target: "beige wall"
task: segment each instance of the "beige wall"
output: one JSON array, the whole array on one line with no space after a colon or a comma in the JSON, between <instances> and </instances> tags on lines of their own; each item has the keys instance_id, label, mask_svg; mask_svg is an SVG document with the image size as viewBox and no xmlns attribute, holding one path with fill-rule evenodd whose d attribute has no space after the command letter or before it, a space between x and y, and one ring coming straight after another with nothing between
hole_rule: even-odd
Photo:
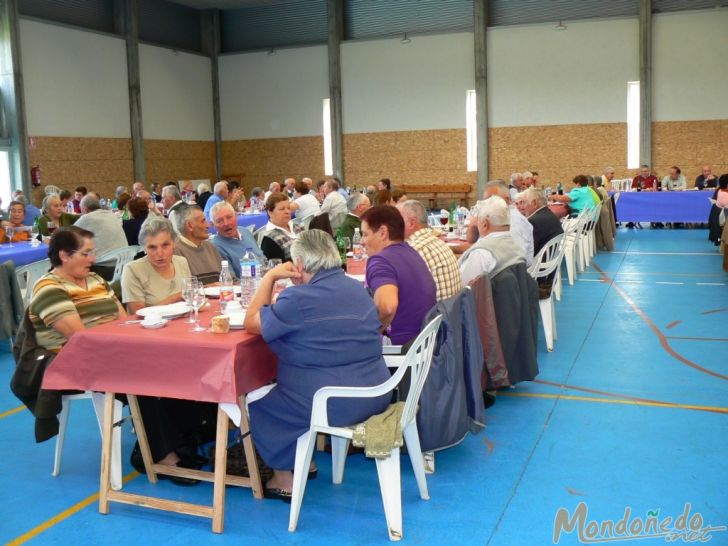
<instances>
[{"instance_id":1,"label":"beige wall","mask_svg":"<svg viewBox=\"0 0 728 546\"><path fill-rule=\"evenodd\" d=\"M29 147L30 164L40 166L42 186L55 185L63 189L73 190L78 184L107 196L112 194L117 185L131 185L134 181L131 140L122 138L40 137L33 137L33 145ZM168 180L214 178L214 143L205 141L145 140L146 182L163 182ZM34 202L39 203L43 196L43 187L33 190Z\"/></svg>"}]
</instances>

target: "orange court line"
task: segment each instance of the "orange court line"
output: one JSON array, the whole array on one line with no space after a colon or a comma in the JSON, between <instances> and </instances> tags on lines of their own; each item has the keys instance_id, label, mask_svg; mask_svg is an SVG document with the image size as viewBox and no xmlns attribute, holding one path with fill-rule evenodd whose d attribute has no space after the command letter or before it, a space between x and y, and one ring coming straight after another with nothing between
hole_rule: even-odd
<instances>
[{"instance_id":1,"label":"orange court line","mask_svg":"<svg viewBox=\"0 0 728 546\"><path fill-rule=\"evenodd\" d=\"M100 494L94 493L86 498L42 523L29 531L7 543L6 546L18 546L34 538L41 533L72 516L86 507L98 500ZM133 471L122 479L124 485L141 474L138 471Z\"/></svg>"},{"instance_id":2,"label":"orange court line","mask_svg":"<svg viewBox=\"0 0 728 546\"><path fill-rule=\"evenodd\" d=\"M607 280L625 301L653 332L658 338L661 345L666 352L684 364L708 375L715 377L719 379L728 380L728 376L716 372L708 369L684 357L675 351L670 345L667 339L647 315L631 298L626 292L599 267L595 260L592 260L593 267Z\"/></svg>"},{"instance_id":3,"label":"orange court line","mask_svg":"<svg viewBox=\"0 0 728 546\"><path fill-rule=\"evenodd\" d=\"M7 411L0 413L0 419L2 419L9 416L22 411L27 408L26 407L25 405L22 405Z\"/></svg>"}]
</instances>

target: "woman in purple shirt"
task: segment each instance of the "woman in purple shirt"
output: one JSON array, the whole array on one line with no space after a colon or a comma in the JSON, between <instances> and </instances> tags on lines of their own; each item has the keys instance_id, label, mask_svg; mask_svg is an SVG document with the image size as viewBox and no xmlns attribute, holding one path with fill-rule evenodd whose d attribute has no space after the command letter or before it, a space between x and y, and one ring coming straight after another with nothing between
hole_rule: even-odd
<instances>
[{"instance_id":1,"label":"woman in purple shirt","mask_svg":"<svg viewBox=\"0 0 728 546\"><path fill-rule=\"evenodd\" d=\"M389 329L388 334L394 344L405 345L420 333L424 318L436 303L436 288L432 275L425 262L418 253L404 241L404 221L399 211L394 206L374 206L361 215L362 241L369 257L366 269L366 282L373 295L381 323L385 329Z\"/></svg>"}]
</instances>

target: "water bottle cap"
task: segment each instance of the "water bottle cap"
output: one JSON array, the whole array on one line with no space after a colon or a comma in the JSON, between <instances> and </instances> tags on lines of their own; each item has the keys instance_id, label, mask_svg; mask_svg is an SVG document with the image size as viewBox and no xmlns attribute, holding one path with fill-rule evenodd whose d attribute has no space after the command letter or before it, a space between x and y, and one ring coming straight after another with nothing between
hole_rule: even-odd
<instances>
[{"instance_id":1,"label":"water bottle cap","mask_svg":"<svg viewBox=\"0 0 728 546\"><path fill-rule=\"evenodd\" d=\"M228 265L228 261L226 260L221 260L221 267L227 267Z\"/></svg>"}]
</instances>

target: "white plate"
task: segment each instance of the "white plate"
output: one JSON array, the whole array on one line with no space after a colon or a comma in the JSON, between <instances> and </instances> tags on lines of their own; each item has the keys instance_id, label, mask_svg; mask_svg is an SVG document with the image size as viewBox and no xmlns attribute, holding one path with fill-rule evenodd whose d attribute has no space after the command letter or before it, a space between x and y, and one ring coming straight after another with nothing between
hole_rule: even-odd
<instances>
[{"instance_id":1,"label":"white plate","mask_svg":"<svg viewBox=\"0 0 728 546\"><path fill-rule=\"evenodd\" d=\"M174 304L154 306L143 308L137 311L136 314L142 317L145 317L149 315L156 315L168 319L182 316L189 312L190 308L183 302L173 303Z\"/></svg>"},{"instance_id":2,"label":"white plate","mask_svg":"<svg viewBox=\"0 0 728 546\"><path fill-rule=\"evenodd\" d=\"M204 288L204 292L207 297L215 298L219 298L220 288L219 286L209 286ZM234 295L239 295L241 292L241 287L238 285L233 285Z\"/></svg>"},{"instance_id":3,"label":"white plate","mask_svg":"<svg viewBox=\"0 0 728 546\"><path fill-rule=\"evenodd\" d=\"M143 321L140 323L143 328L150 329L156 329L164 327L169 321L167 319L163 319L159 321L152 324L147 324Z\"/></svg>"},{"instance_id":4,"label":"white plate","mask_svg":"<svg viewBox=\"0 0 728 546\"><path fill-rule=\"evenodd\" d=\"M239 311L237 312L228 314L229 318L229 323L230 329L236 330L243 329L244 327L245 311Z\"/></svg>"}]
</instances>

